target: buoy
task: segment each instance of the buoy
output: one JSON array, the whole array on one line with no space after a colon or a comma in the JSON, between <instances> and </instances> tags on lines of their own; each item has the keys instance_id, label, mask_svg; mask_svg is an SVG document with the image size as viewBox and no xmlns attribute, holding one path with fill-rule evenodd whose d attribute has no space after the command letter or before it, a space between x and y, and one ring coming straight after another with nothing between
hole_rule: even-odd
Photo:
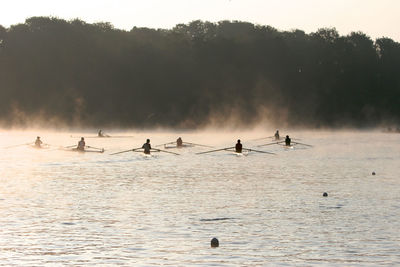
<instances>
[{"instance_id":1,"label":"buoy","mask_svg":"<svg viewBox=\"0 0 400 267\"><path fill-rule=\"evenodd\" d=\"M325 191L323 194L323 197L327 197L328 195L327 191L326 193Z\"/></svg>"},{"instance_id":2,"label":"buoy","mask_svg":"<svg viewBox=\"0 0 400 267\"><path fill-rule=\"evenodd\" d=\"M377 173L373 172L372 171L372 175L375 175Z\"/></svg>"},{"instance_id":3,"label":"buoy","mask_svg":"<svg viewBox=\"0 0 400 267\"><path fill-rule=\"evenodd\" d=\"M219 247L219 243L218 239L214 237L213 239L212 237L211 243L211 247Z\"/></svg>"}]
</instances>

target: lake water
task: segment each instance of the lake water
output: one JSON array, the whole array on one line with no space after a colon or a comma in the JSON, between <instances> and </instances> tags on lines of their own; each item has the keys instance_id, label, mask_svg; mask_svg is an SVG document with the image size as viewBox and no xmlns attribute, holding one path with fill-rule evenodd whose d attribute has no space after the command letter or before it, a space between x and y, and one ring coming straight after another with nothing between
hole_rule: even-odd
<instances>
[{"instance_id":1,"label":"lake water","mask_svg":"<svg viewBox=\"0 0 400 267\"><path fill-rule=\"evenodd\" d=\"M0 265L34 266L59 265L186 266L400 266L400 135L375 132L327 132L293 131L290 136L300 138L302 143L313 144L313 148L297 146L292 150L275 145L259 148L255 146L271 141L245 141L273 133L210 132L186 133L158 132L154 133L132 132L113 133L119 135L133 135L133 138L86 138L86 145L106 148L106 153L81 153L57 150L58 146L75 145L78 140L69 133L36 131L0 131L0 140ZM200 155L194 153L208 150L200 147L170 150L183 154L179 156L161 153L148 157L132 152L114 155L110 153L141 146L148 136L154 145L176 140L179 135L187 142L208 144L218 148L233 146L237 138L241 138L244 146L273 152L277 155L250 153L246 156L239 156L225 151ZM54 144L53 148L40 150L26 146L4 149L6 146L34 141L39 134L45 143ZM217 236L221 245L217 248L210 248L210 240ZM91 134L73 133L77 137ZM326 191L329 197L321 196Z\"/></svg>"}]
</instances>

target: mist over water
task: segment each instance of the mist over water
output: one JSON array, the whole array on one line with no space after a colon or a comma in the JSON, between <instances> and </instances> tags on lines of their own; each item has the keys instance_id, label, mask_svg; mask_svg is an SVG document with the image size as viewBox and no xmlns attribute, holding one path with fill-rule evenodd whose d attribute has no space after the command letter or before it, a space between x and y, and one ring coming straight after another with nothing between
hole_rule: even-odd
<instances>
[{"instance_id":1,"label":"mist over water","mask_svg":"<svg viewBox=\"0 0 400 267\"><path fill-rule=\"evenodd\" d=\"M106 153L80 153L57 150L58 146L75 145L81 136L95 136L96 132L70 132L37 130L0 132L0 207L2 212L0 234L0 262L5 265L30 266L56 265L191 266L392 266L400 264L399 250L400 180L399 160L400 156L400 135L374 132L280 130L282 135L287 134L313 146L312 148L297 146L287 149L274 145L257 149L274 152L278 155L250 153L246 156L239 156L225 151L201 155L194 154L209 149L200 147L172 149L181 156L159 153L150 158L133 152L111 156L110 153L141 146L149 137L153 146L172 141L181 136L184 141L221 147L231 147L239 137L245 147L252 148L272 140L250 141L255 138L272 135L274 130L252 132L216 131L182 132L146 131L104 132L113 135L134 136L127 138L86 138L86 145L106 148ZM55 145L48 149L39 150L26 146L4 149L8 146L34 141L38 134L45 143ZM210 240L216 236L220 242L220 248L210 248ZM322 197L323 192L327 192L329 197Z\"/></svg>"}]
</instances>

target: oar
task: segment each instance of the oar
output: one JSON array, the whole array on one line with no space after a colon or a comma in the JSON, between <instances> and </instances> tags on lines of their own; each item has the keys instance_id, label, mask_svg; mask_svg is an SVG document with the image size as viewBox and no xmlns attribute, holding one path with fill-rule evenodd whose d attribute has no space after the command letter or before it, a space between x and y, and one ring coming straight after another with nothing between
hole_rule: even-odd
<instances>
[{"instance_id":1,"label":"oar","mask_svg":"<svg viewBox=\"0 0 400 267\"><path fill-rule=\"evenodd\" d=\"M225 148L219 149L208 151L196 153L197 154L202 154L214 152L226 150L236 148L234 147L229 147Z\"/></svg>"},{"instance_id":2,"label":"oar","mask_svg":"<svg viewBox=\"0 0 400 267\"><path fill-rule=\"evenodd\" d=\"M184 143L189 144L197 146L201 146L203 147L214 148L211 146L205 145L193 143L188 142L184 142L182 143L186 144Z\"/></svg>"},{"instance_id":3,"label":"oar","mask_svg":"<svg viewBox=\"0 0 400 267\"><path fill-rule=\"evenodd\" d=\"M69 146L64 147L67 148L77 147L77 145L71 145Z\"/></svg>"},{"instance_id":4,"label":"oar","mask_svg":"<svg viewBox=\"0 0 400 267\"><path fill-rule=\"evenodd\" d=\"M132 138L135 136L112 136L108 135L107 137L112 138Z\"/></svg>"},{"instance_id":5,"label":"oar","mask_svg":"<svg viewBox=\"0 0 400 267\"><path fill-rule=\"evenodd\" d=\"M131 149L127 150L114 153L113 153L109 155L114 155L128 152L132 151L133 153L136 149L137 150L142 148L133 148L135 149Z\"/></svg>"},{"instance_id":6,"label":"oar","mask_svg":"<svg viewBox=\"0 0 400 267\"><path fill-rule=\"evenodd\" d=\"M101 150L103 150L103 148L98 148L90 146L85 146L88 148L96 149Z\"/></svg>"},{"instance_id":7,"label":"oar","mask_svg":"<svg viewBox=\"0 0 400 267\"><path fill-rule=\"evenodd\" d=\"M264 139L272 138L275 136L269 136L267 137L260 138L254 139L249 140L251 141L256 141Z\"/></svg>"},{"instance_id":8,"label":"oar","mask_svg":"<svg viewBox=\"0 0 400 267\"><path fill-rule=\"evenodd\" d=\"M105 135L103 136L84 136L84 138L131 138L135 136L117 136ZM70 135L71 138L80 138L83 136L74 136Z\"/></svg>"},{"instance_id":9,"label":"oar","mask_svg":"<svg viewBox=\"0 0 400 267\"><path fill-rule=\"evenodd\" d=\"M274 142L261 145L256 146L259 147L271 145L278 144L283 142L285 141L282 141L278 142Z\"/></svg>"},{"instance_id":10,"label":"oar","mask_svg":"<svg viewBox=\"0 0 400 267\"><path fill-rule=\"evenodd\" d=\"M250 152L251 151L261 153L271 154L275 155L275 153L264 151L257 150L251 149L243 148L243 150L246 150Z\"/></svg>"},{"instance_id":11,"label":"oar","mask_svg":"<svg viewBox=\"0 0 400 267\"><path fill-rule=\"evenodd\" d=\"M180 155L180 154L172 152L159 149L155 149L153 148L150 150L153 150L154 152L154 150L158 152L163 152L172 154L176 155Z\"/></svg>"},{"instance_id":12,"label":"oar","mask_svg":"<svg viewBox=\"0 0 400 267\"><path fill-rule=\"evenodd\" d=\"M15 145L4 147L6 149L20 146L33 144L35 142L31 142L27 143Z\"/></svg>"},{"instance_id":13,"label":"oar","mask_svg":"<svg viewBox=\"0 0 400 267\"><path fill-rule=\"evenodd\" d=\"M165 146L163 145L173 144L177 142L168 142L170 143L159 144L161 145L157 145L154 147Z\"/></svg>"},{"instance_id":14,"label":"oar","mask_svg":"<svg viewBox=\"0 0 400 267\"><path fill-rule=\"evenodd\" d=\"M298 144L306 146L313 147L312 145L301 143L297 142L293 142L293 144Z\"/></svg>"}]
</instances>

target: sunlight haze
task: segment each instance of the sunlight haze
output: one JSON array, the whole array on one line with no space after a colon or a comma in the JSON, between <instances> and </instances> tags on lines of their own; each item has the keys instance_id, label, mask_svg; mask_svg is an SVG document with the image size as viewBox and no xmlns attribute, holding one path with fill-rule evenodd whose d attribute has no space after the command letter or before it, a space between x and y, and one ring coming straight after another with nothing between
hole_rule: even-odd
<instances>
[{"instance_id":1,"label":"sunlight haze","mask_svg":"<svg viewBox=\"0 0 400 267\"><path fill-rule=\"evenodd\" d=\"M97 22L111 22L116 28L128 30L134 27L163 28L169 29L180 23L187 23L197 19L214 22L225 20L239 20L264 25L269 25L281 30L301 29L308 33L313 32L322 27L336 27L340 34L346 35L353 31L361 31L374 38L387 37L400 41L400 34L396 26L400 24L400 18L397 13L400 9L400 1L392 0L375 1L371 0L338 0L332 1L306 0L302 1L292 0L281 1L273 0L172 0L168 1L162 0L148 0L144 1L128 0L97 0L77 1L79 0L63 1L39 0L40 1L17 0L7 2L0 11L0 24L5 27L24 22L26 18L34 16L52 16L68 20L78 18L90 23Z\"/></svg>"}]
</instances>

